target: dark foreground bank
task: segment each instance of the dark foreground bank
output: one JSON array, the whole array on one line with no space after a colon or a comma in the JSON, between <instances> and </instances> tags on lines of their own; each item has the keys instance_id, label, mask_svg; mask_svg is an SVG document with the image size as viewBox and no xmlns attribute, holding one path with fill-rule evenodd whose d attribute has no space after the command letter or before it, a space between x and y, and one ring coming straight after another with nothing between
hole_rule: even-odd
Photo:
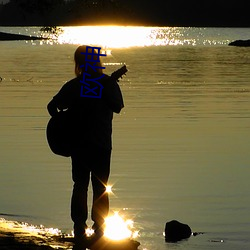
<instances>
[{"instance_id":1,"label":"dark foreground bank","mask_svg":"<svg viewBox=\"0 0 250 250\"><path fill-rule=\"evenodd\" d=\"M0 218L0 249L13 250L42 250L63 249L74 249L73 236L64 235L57 229L50 228L46 228L42 226L38 227L30 225L26 223L21 223L13 221L9 221ZM103 237L89 246L88 249L95 250L137 250L140 243L134 240L112 241Z\"/></svg>"},{"instance_id":2,"label":"dark foreground bank","mask_svg":"<svg viewBox=\"0 0 250 250\"><path fill-rule=\"evenodd\" d=\"M17 250L23 250L21 249L30 250L52 250L53 248L49 246L39 246L32 242L32 239L28 239L21 241L13 234L11 233L4 233L0 231L0 249Z\"/></svg>"},{"instance_id":3,"label":"dark foreground bank","mask_svg":"<svg viewBox=\"0 0 250 250\"><path fill-rule=\"evenodd\" d=\"M60 249L70 248L72 244L68 243L59 243L55 240L53 236L52 229L39 228L34 226L29 225L25 223L21 223L13 221L9 221L0 218L0 249L17 250L15 249L22 250L22 249L29 250L50 250L54 249L53 246L57 245ZM61 244L61 248L60 248L60 244Z\"/></svg>"}]
</instances>

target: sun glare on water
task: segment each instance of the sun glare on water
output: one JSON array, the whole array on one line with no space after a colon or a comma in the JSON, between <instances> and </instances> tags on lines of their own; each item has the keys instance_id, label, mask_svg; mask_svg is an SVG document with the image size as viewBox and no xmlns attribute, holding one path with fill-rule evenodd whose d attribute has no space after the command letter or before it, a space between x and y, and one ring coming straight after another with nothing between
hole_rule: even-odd
<instances>
[{"instance_id":1,"label":"sun glare on water","mask_svg":"<svg viewBox=\"0 0 250 250\"><path fill-rule=\"evenodd\" d=\"M116 241L128 239L132 238L136 238L138 235L138 231L133 231L133 221L131 220L125 220L120 216L118 212L115 212L114 215L111 216L106 218L105 223L106 224L105 227L104 236L109 239L112 240Z\"/></svg>"},{"instance_id":2,"label":"sun glare on water","mask_svg":"<svg viewBox=\"0 0 250 250\"><path fill-rule=\"evenodd\" d=\"M106 188L106 192L108 193L112 193L112 186L111 185L107 185Z\"/></svg>"},{"instance_id":3,"label":"sun glare on water","mask_svg":"<svg viewBox=\"0 0 250 250\"><path fill-rule=\"evenodd\" d=\"M47 39L47 42L54 42L61 44L89 45L103 48L104 49L127 48L135 47L158 46L171 46L186 45L190 46L203 45L207 45L228 44L228 40L222 40L222 41L214 39L206 28L202 29L189 27L156 27L134 26L120 26L105 25L101 26L68 26L59 28L60 32L55 36L53 41Z\"/></svg>"},{"instance_id":4,"label":"sun glare on water","mask_svg":"<svg viewBox=\"0 0 250 250\"><path fill-rule=\"evenodd\" d=\"M119 214L119 212L113 212L115 213L111 216L107 217L105 220L104 237L112 241L121 241L129 239L134 239L139 236L139 231L135 231L133 225L134 222L131 220L124 220ZM90 228L87 228L85 232L86 232L87 237L92 237L93 233L94 235L94 230Z\"/></svg>"},{"instance_id":5,"label":"sun glare on water","mask_svg":"<svg viewBox=\"0 0 250 250\"><path fill-rule=\"evenodd\" d=\"M135 46L147 46L151 44L150 38L149 37L151 33L151 29L147 27L140 27L110 26L82 26L78 27L63 27L64 32L58 36L58 43L64 44L62 43L78 44L97 45L103 48L123 48Z\"/></svg>"}]
</instances>

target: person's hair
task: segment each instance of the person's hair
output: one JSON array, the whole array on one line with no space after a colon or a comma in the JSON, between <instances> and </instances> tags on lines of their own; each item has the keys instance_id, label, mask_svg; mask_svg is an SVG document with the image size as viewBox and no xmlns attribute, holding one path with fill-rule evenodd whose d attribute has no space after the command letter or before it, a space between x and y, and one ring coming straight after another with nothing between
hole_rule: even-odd
<instances>
[{"instance_id":1,"label":"person's hair","mask_svg":"<svg viewBox=\"0 0 250 250\"><path fill-rule=\"evenodd\" d=\"M82 45L77 48L74 55L75 67L75 73L77 77L81 76L83 73L84 72L85 72L92 75L97 75L95 74L102 75L103 73L102 68L95 68L96 72L91 66L85 67L86 63L86 62L90 64L91 65L95 64L95 66L102 67L102 66L101 62L90 62L91 58L92 55L86 55L81 53L83 53L89 52L87 53L92 53L92 48L88 48L88 51L86 51L87 49L87 45ZM94 50L94 54L97 56L94 55L93 58L95 60L99 59L98 58L98 54L96 50ZM86 60L87 58L87 62Z\"/></svg>"}]
</instances>

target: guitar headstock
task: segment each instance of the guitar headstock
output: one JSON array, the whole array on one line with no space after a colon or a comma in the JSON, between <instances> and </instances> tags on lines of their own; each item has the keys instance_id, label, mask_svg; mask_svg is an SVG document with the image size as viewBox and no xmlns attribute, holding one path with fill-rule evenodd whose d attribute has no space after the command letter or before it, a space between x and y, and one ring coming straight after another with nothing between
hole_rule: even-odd
<instances>
[{"instance_id":1,"label":"guitar headstock","mask_svg":"<svg viewBox=\"0 0 250 250\"><path fill-rule=\"evenodd\" d=\"M128 71L126 65L122 66L122 67L111 74L111 78L116 81L120 80L118 79L120 78Z\"/></svg>"}]
</instances>

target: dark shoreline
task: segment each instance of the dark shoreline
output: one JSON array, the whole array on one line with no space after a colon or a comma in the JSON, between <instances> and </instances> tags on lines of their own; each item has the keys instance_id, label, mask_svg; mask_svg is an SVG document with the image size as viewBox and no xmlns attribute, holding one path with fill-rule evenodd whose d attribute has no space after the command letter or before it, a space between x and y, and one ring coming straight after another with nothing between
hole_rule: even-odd
<instances>
[{"instance_id":1,"label":"dark shoreline","mask_svg":"<svg viewBox=\"0 0 250 250\"><path fill-rule=\"evenodd\" d=\"M26 40L42 40L47 39L47 38L32 36L16 34L7 33L3 32L0 32L0 41L9 41Z\"/></svg>"}]
</instances>

